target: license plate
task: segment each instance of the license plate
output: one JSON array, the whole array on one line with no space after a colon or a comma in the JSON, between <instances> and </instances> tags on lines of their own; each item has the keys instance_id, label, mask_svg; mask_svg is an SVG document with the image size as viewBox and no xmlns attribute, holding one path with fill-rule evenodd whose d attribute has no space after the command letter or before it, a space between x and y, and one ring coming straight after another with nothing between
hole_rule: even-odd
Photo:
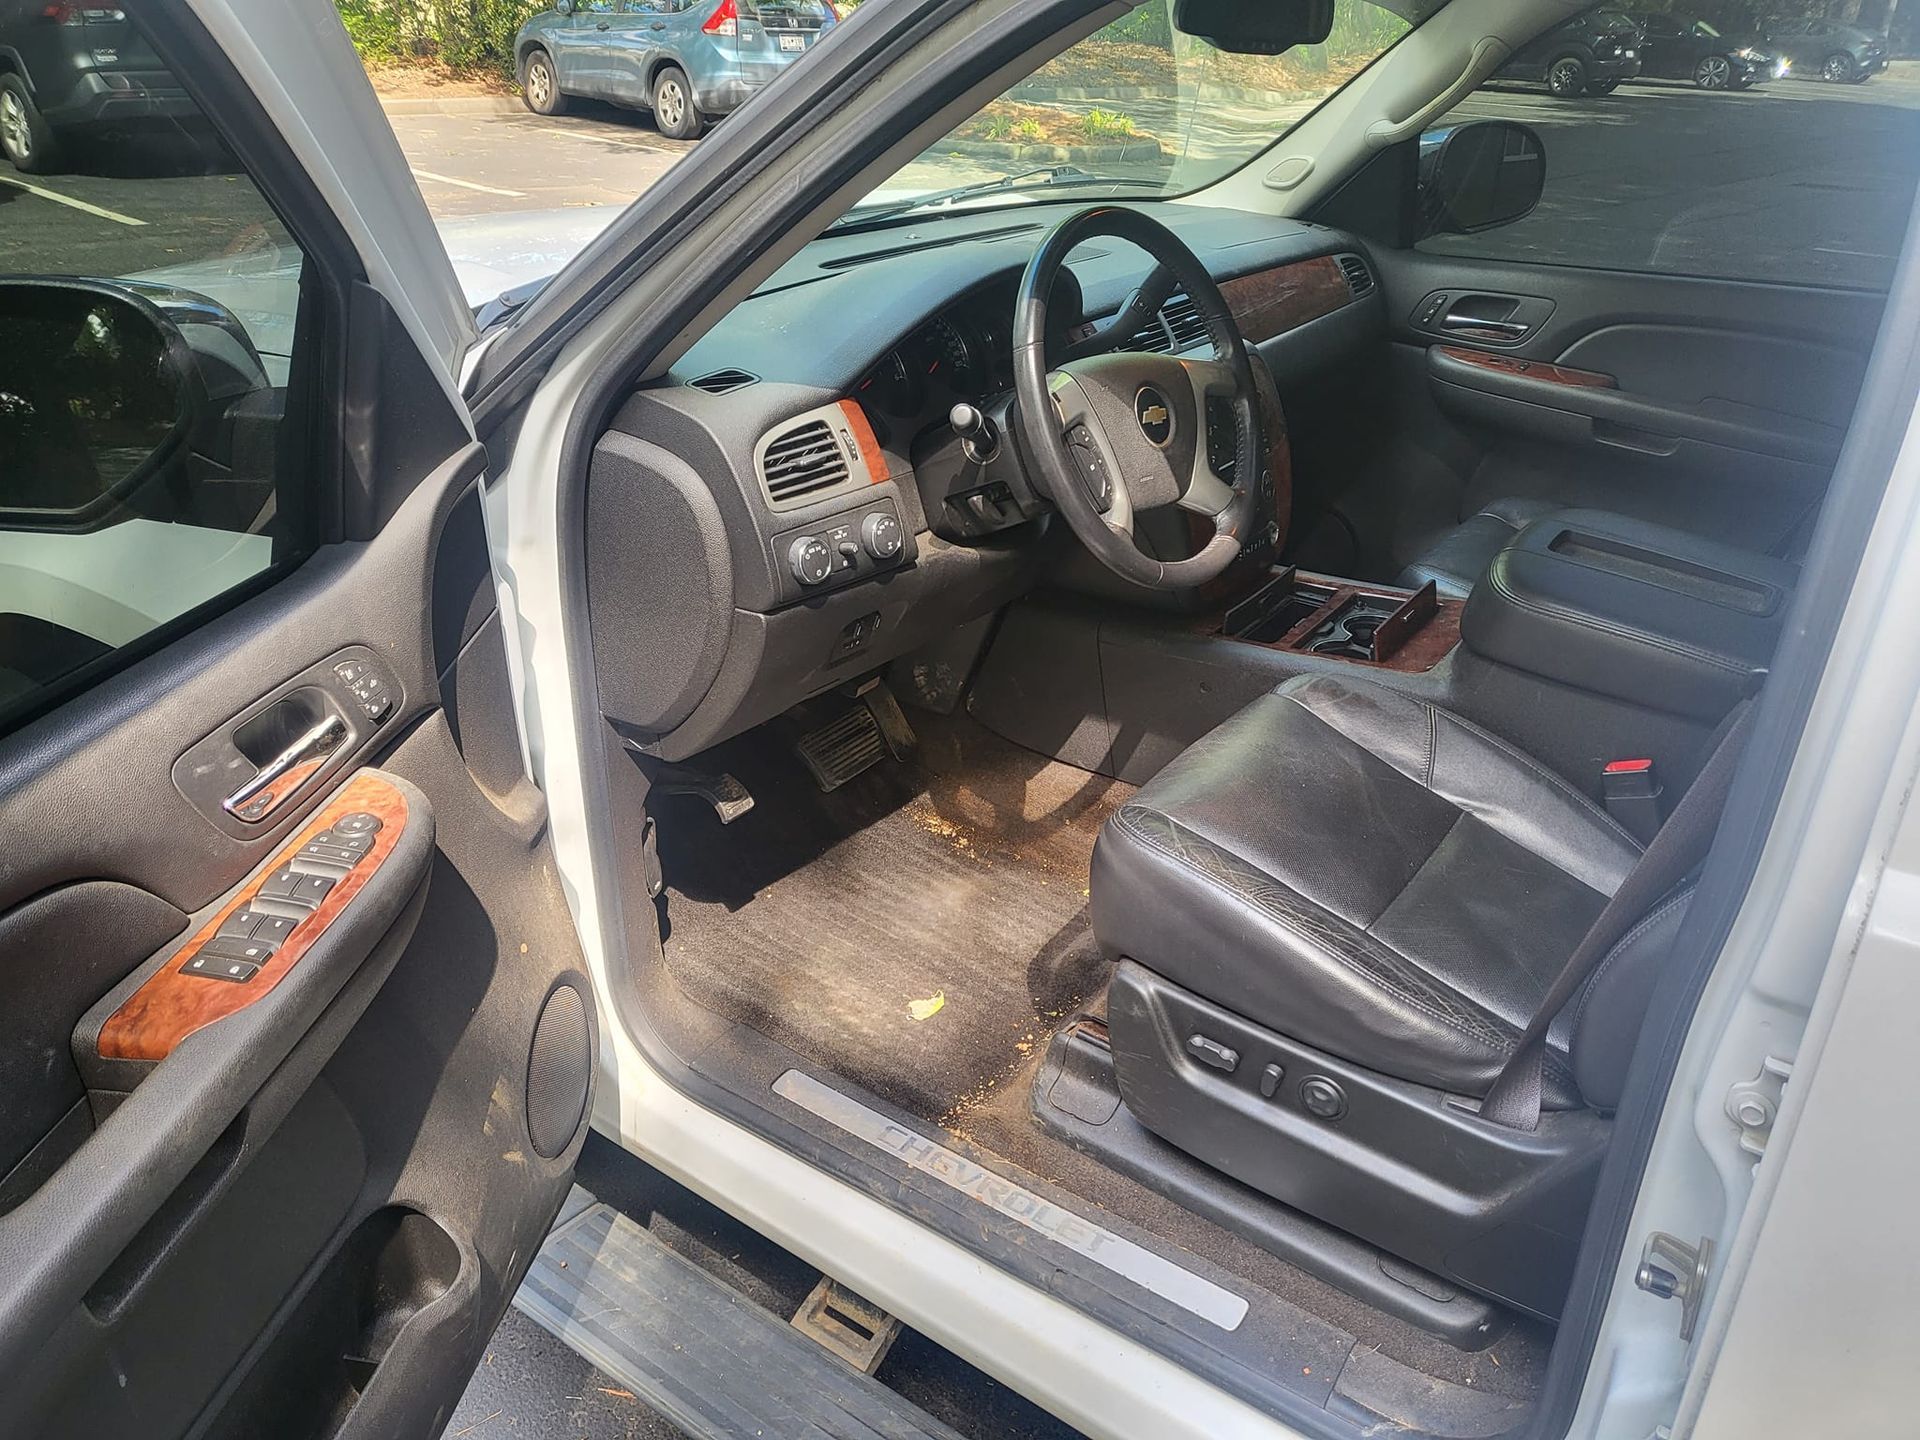
<instances>
[{"instance_id":1,"label":"license plate","mask_svg":"<svg viewBox=\"0 0 1920 1440\"><path fill-rule=\"evenodd\" d=\"M781 52L802 52L805 48L805 38L800 35L783 34L778 37L778 47Z\"/></svg>"}]
</instances>

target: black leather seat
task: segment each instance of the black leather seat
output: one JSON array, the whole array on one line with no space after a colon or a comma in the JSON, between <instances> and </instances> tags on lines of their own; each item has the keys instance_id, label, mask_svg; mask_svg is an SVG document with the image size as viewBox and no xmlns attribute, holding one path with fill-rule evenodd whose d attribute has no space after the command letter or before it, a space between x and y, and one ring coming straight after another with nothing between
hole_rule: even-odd
<instances>
[{"instance_id":1,"label":"black leather seat","mask_svg":"<svg viewBox=\"0 0 1920 1440\"><path fill-rule=\"evenodd\" d=\"M1190 747L1107 821L1093 855L1091 902L1095 933L1118 967L1109 1005L1116 1075L1127 1103L1144 1126L1255 1187L1475 1286L1551 1314L1554 1276L1569 1261L1611 1108L1617 1102L1648 997L1692 891L1681 884L1614 949L1549 1031L1544 1120L1525 1138L1471 1115L1570 955L1643 852L1604 810L1528 755L1447 711L1359 678L1311 676L1285 682ZM1294 1087L1307 1074L1334 1079L1346 1097L1331 1123Z\"/></svg>"},{"instance_id":2,"label":"black leather seat","mask_svg":"<svg viewBox=\"0 0 1920 1440\"><path fill-rule=\"evenodd\" d=\"M1528 525L1565 508L1551 501L1513 497L1494 501L1431 544L1399 573L1397 584L1415 590L1432 580L1442 596L1464 598L1485 574L1494 557Z\"/></svg>"}]
</instances>

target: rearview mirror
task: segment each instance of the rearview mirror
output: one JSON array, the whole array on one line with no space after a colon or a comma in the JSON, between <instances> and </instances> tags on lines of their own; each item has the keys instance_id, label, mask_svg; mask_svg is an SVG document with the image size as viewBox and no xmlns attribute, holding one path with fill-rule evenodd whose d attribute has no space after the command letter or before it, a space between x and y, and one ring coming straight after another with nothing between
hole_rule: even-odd
<instances>
[{"instance_id":1,"label":"rearview mirror","mask_svg":"<svg viewBox=\"0 0 1920 1440\"><path fill-rule=\"evenodd\" d=\"M1332 29L1334 0L1173 0L1173 26L1182 33L1205 40L1221 51L1274 56L1294 47L1324 43Z\"/></svg>"},{"instance_id":2,"label":"rearview mirror","mask_svg":"<svg viewBox=\"0 0 1920 1440\"><path fill-rule=\"evenodd\" d=\"M178 328L139 293L103 281L39 278L0 280L0 394L0 527L85 532L111 520L123 503L188 449L199 383L190 348Z\"/></svg>"},{"instance_id":3,"label":"rearview mirror","mask_svg":"<svg viewBox=\"0 0 1920 1440\"><path fill-rule=\"evenodd\" d=\"M1418 163L1418 238L1440 234L1470 234L1511 223L1532 212L1541 197L1545 176L1544 145L1531 127L1503 120L1484 120L1427 132L1420 137Z\"/></svg>"}]
</instances>

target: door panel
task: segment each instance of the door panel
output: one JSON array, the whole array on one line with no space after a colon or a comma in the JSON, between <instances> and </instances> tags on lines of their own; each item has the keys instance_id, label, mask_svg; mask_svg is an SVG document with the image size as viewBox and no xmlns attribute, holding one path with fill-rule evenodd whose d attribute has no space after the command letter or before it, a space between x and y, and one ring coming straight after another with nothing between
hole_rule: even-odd
<instances>
[{"instance_id":1,"label":"door panel","mask_svg":"<svg viewBox=\"0 0 1920 1440\"><path fill-rule=\"evenodd\" d=\"M28 686L20 706L0 712L0 1332L0 1435L332 1437L437 1433L566 1191L586 1127L597 1039L577 938L552 864L543 799L525 774L481 509L484 456L449 388L432 327L406 323L368 274L423 212L323 199L220 52L178 7L161 7L153 39L240 159L233 174L111 177L160 237L110 226L74 245L70 209L9 207L9 242L47 266L95 264L117 285L153 269L145 245L185 248L164 278L177 313L235 305L229 336L267 355L275 402L246 476L277 503L197 522L214 540L262 552L202 605L170 604L113 634L94 634L84 581L46 615L45 593L0 566L0 613L67 622L85 661ZM179 517L144 492L85 533L39 535L18 511L0 511L0 531L33 543L122 539L113 582L135 590L170 578ZM16 334L16 374L53 376L41 414L91 416L97 388L61 331ZM237 276L218 254L249 178L290 237ZM335 48L365 87L343 35L267 67L281 102L324 85ZM229 473L195 466L167 472L184 505ZM265 21L244 35L249 47L288 37ZM274 283L243 298L231 286L259 273ZM183 340L158 371L195 364ZM14 281L14 294L61 291L61 285ZM357 176L378 181L381 155L368 154ZM86 455L119 455L117 431Z\"/></svg>"},{"instance_id":2,"label":"door panel","mask_svg":"<svg viewBox=\"0 0 1920 1440\"><path fill-rule=\"evenodd\" d=\"M1369 563L1390 572L1435 534L1501 497L1524 496L1626 513L1766 551L1790 552L1821 497L1845 432L1883 302L1869 293L1478 260L1382 247L1375 250L1392 319L1395 361L1385 372L1399 442L1379 478L1382 492L1355 503L1380 505L1375 533L1391 538ZM1524 297L1522 334L1479 332L1444 323L1457 305L1432 309L1435 296Z\"/></svg>"}]
</instances>

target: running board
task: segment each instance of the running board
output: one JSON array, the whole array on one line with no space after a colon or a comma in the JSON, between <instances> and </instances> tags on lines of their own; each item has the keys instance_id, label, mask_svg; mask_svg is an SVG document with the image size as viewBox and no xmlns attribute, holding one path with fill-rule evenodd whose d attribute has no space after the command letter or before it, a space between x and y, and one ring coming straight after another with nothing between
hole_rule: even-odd
<instances>
[{"instance_id":1,"label":"running board","mask_svg":"<svg viewBox=\"0 0 1920 1440\"><path fill-rule=\"evenodd\" d=\"M767 1311L663 1245L652 1233L604 1203L592 1201L549 1234L512 1303L695 1440L728 1440L741 1436L810 1436L827 1440L961 1440L958 1434L888 1388L840 1361L781 1317Z\"/></svg>"}]
</instances>

